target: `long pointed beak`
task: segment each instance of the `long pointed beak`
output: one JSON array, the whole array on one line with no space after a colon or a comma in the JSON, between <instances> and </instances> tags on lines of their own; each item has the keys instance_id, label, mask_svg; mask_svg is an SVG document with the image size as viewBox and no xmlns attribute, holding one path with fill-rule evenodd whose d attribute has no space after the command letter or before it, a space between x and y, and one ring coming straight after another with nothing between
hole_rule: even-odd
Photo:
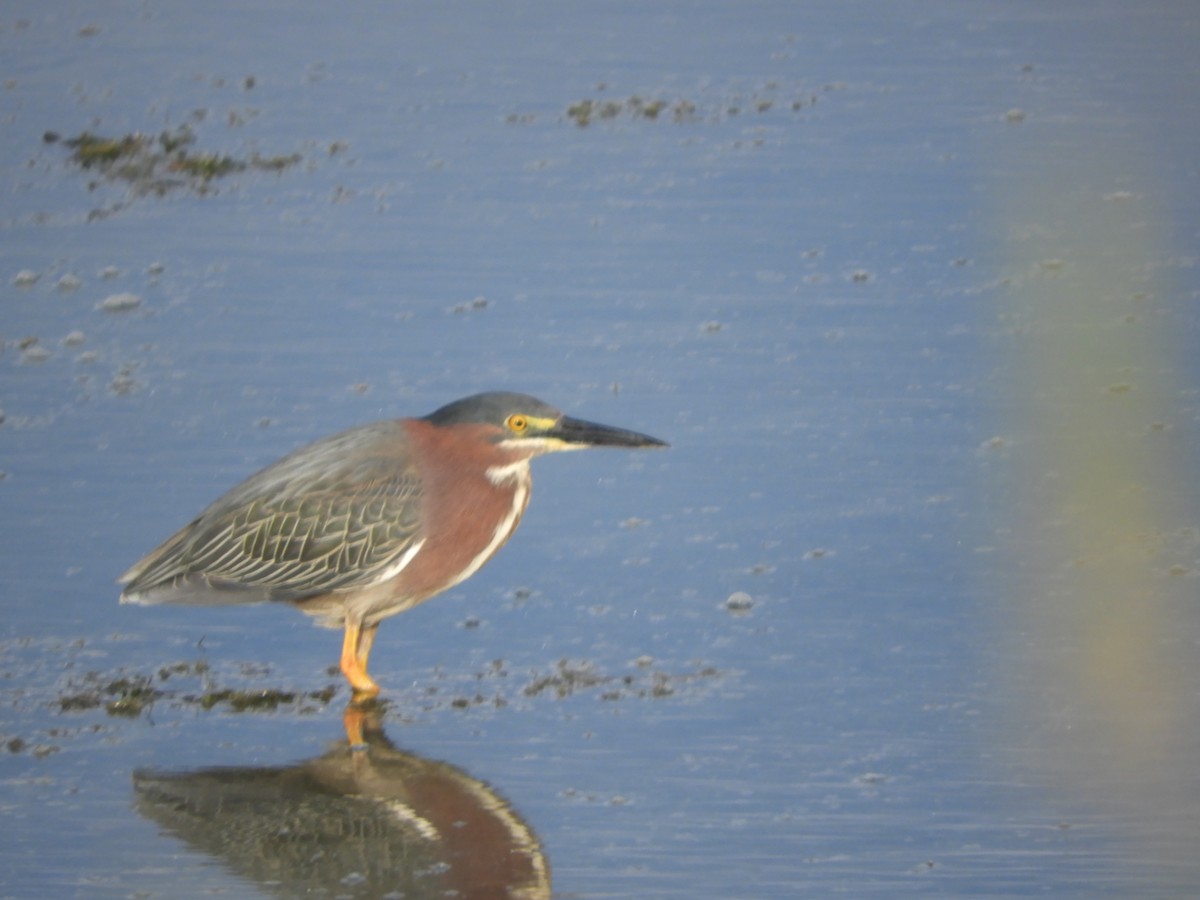
<instances>
[{"instance_id":1,"label":"long pointed beak","mask_svg":"<svg viewBox=\"0 0 1200 900\"><path fill-rule=\"evenodd\" d=\"M670 446L667 442L640 433L564 416L558 422L547 434L547 437L556 438L569 445L581 447L597 447L601 446L635 448L660 448Z\"/></svg>"}]
</instances>

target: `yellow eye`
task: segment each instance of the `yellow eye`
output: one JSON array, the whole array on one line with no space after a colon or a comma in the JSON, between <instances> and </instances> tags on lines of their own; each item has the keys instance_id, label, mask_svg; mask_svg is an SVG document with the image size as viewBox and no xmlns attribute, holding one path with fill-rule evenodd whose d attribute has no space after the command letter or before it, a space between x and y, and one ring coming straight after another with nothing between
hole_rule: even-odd
<instances>
[{"instance_id":1,"label":"yellow eye","mask_svg":"<svg viewBox=\"0 0 1200 900\"><path fill-rule=\"evenodd\" d=\"M516 433L522 433L528 428L528 420L524 415L518 414L514 414L507 417L506 424L510 430Z\"/></svg>"}]
</instances>

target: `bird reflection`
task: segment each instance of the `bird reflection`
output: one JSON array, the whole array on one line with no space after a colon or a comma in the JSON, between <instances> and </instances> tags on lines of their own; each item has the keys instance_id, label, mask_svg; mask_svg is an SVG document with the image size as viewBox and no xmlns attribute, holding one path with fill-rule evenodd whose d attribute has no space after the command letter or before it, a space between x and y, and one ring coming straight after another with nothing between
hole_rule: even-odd
<instances>
[{"instance_id":1,"label":"bird reflection","mask_svg":"<svg viewBox=\"0 0 1200 900\"><path fill-rule=\"evenodd\" d=\"M348 739L315 759L284 767L225 767L173 772L139 770L133 773L137 810L175 836L223 862L271 894L376 898L551 898L549 866L535 833L504 800L485 784L452 765L398 750L385 736L379 712L352 706L346 713Z\"/></svg>"}]
</instances>

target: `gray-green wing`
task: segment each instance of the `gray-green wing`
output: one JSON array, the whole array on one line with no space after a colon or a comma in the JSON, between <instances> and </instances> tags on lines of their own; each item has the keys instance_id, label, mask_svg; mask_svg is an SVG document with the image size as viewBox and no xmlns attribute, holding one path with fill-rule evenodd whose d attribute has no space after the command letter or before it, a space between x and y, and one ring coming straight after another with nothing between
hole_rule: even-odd
<instances>
[{"instance_id":1,"label":"gray-green wing","mask_svg":"<svg viewBox=\"0 0 1200 900\"><path fill-rule=\"evenodd\" d=\"M251 477L215 502L196 519L125 574L124 602L159 603L208 603L297 600L329 592L368 586L393 575L404 562L405 555L419 539L421 484L402 422L384 422L353 429L304 447Z\"/></svg>"}]
</instances>

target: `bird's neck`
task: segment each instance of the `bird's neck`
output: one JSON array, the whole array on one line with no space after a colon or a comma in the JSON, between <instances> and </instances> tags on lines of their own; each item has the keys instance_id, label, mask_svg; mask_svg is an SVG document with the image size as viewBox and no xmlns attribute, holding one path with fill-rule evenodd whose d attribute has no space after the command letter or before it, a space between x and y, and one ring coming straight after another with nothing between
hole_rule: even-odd
<instances>
[{"instance_id":1,"label":"bird's neck","mask_svg":"<svg viewBox=\"0 0 1200 900\"><path fill-rule=\"evenodd\" d=\"M496 486L513 485L528 487L531 481L531 474L528 458L521 458L516 460L490 466L486 470L487 478Z\"/></svg>"}]
</instances>

